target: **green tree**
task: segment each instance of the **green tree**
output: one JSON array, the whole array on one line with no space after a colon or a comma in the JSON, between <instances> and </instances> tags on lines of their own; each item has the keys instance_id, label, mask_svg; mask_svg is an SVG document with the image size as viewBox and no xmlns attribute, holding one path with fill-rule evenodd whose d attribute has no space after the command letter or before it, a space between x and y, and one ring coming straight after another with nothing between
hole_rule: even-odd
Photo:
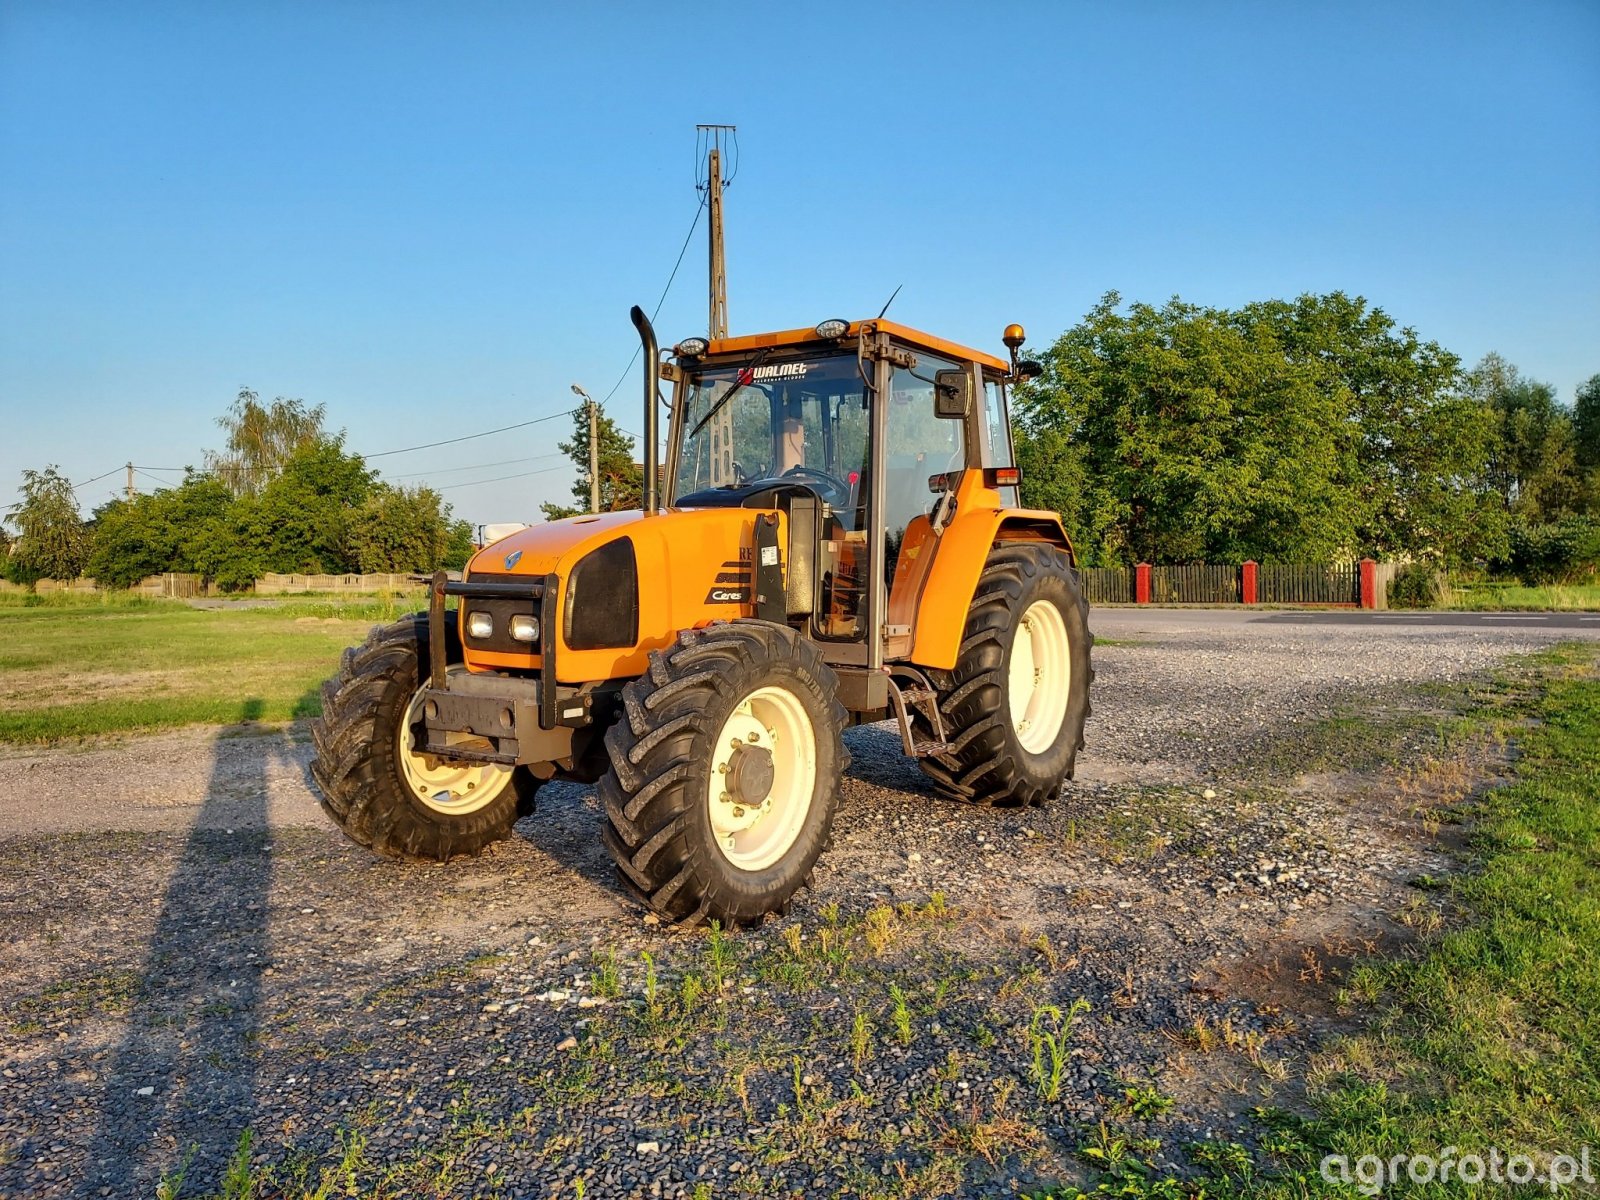
<instances>
[{"instance_id":1,"label":"green tree","mask_svg":"<svg viewBox=\"0 0 1600 1200\"><path fill-rule=\"evenodd\" d=\"M258 496L281 471L296 452L324 439L325 405L307 406L303 400L280 397L264 405L256 392L243 388L227 412L216 422L227 434L227 450L205 453L206 468L220 479L234 495Z\"/></svg>"},{"instance_id":2,"label":"green tree","mask_svg":"<svg viewBox=\"0 0 1600 1200\"><path fill-rule=\"evenodd\" d=\"M1358 298L1339 293L1252 304L1237 310L1203 309L1174 300L1161 308L1136 304L1125 310L1112 292L1042 355L1046 375L1017 394L1018 457L1027 502L1059 510L1086 563L1324 559L1372 552L1459 561L1504 551L1504 518L1489 501L1484 476L1494 422L1462 388L1458 359Z\"/></svg>"},{"instance_id":3,"label":"green tree","mask_svg":"<svg viewBox=\"0 0 1600 1200\"><path fill-rule=\"evenodd\" d=\"M1500 499L1505 511L1534 524L1552 522L1581 512L1588 506L1584 475L1579 465L1577 433L1572 414L1558 402L1553 386L1524 377L1516 367L1492 352L1475 367L1468 380L1469 391L1493 413L1497 427L1489 458L1488 483Z\"/></svg>"},{"instance_id":4,"label":"green tree","mask_svg":"<svg viewBox=\"0 0 1600 1200\"><path fill-rule=\"evenodd\" d=\"M9 516L18 533L10 552L8 569L13 579L31 586L42 578L70 581L82 573L89 550L89 534L79 514L75 495L69 480L54 466L47 466L44 471L24 470L20 501L10 507Z\"/></svg>"},{"instance_id":5,"label":"green tree","mask_svg":"<svg viewBox=\"0 0 1600 1200\"><path fill-rule=\"evenodd\" d=\"M1138 303L1122 314L1118 295L1109 294L1044 354L1045 376L1019 394L1019 453L1030 503L1048 502L1061 511L1088 563L1175 562L1329 555L1350 541L1354 523L1337 482L1342 455L1340 414L1309 366L1292 362L1265 324L1174 300L1159 309Z\"/></svg>"},{"instance_id":6,"label":"green tree","mask_svg":"<svg viewBox=\"0 0 1600 1200\"><path fill-rule=\"evenodd\" d=\"M1485 466L1493 436L1493 420L1463 391L1459 357L1399 326L1382 309L1369 306L1364 299L1337 292L1248 305L1239 314L1244 321L1266 323L1290 360L1311 367L1348 435L1340 444L1339 480L1355 521L1353 550L1380 555L1431 559L1453 563L1490 556L1504 548L1504 520L1485 493Z\"/></svg>"},{"instance_id":7,"label":"green tree","mask_svg":"<svg viewBox=\"0 0 1600 1200\"><path fill-rule=\"evenodd\" d=\"M1576 389L1572 418L1575 438L1575 450L1579 466L1586 471L1600 470L1600 374L1595 374ZM1596 494L1591 486L1591 504Z\"/></svg>"},{"instance_id":8,"label":"green tree","mask_svg":"<svg viewBox=\"0 0 1600 1200\"><path fill-rule=\"evenodd\" d=\"M199 566L202 555L200 542L215 521L226 516L235 501L224 484L211 475L190 473L179 486L107 503L94 511L92 545L86 572L105 587L128 587L153 574L171 571L210 574Z\"/></svg>"},{"instance_id":9,"label":"green tree","mask_svg":"<svg viewBox=\"0 0 1600 1200\"><path fill-rule=\"evenodd\" d=\"M472 527L466 520L457 520L450 521L445 555L439 566L447 570L462 570L476 549Z\"/></svg>"},{"instance_id":10,"label":"green tree","mask_svg":"<svg viewBox=\"0 0 1600 1200\"><path fill-rule=\"evenodd\" d=\"M374 474L360 456L344 451L342 434L302 445L286 458L279 473L263 488L253 513L239 514L250 522L240 532L246 532L264 570L273 572L348 573L359 569L350 541L353 514L360 510L375 490Z\"/></svg>"},{"instance_id":11,"label":"green tree","mask_svg":"<svg viewBox=\"0 0 1600 1200\"><path fill-rule=\"evenodd\" d=\"M435 490L425 487L408 488L377 484L364 504L350 515L349 545L358 567L364 573L393 572L430 572L442 566L450 554L453 529L449 509Z\"/></svg>"},{"instance_id":12,"label":"green tree","mask_svg":"<svg viewBox=\"0 0 1600 1200\"><path fill-rule=\"evenodd\" d=\"M643 470L634 460L633 438L618 428L601 407L597 417L598 441L597 460L601 511L621 511L642 508ZM570 440L558 443L559 450L570 458L577 467L578 477L571 490L576 503L571 506L548 503L540 504L545 520L555 520L588 512L590 507L589 452L589 423L586 409L581 406L574 411L573 435Z\"/></svg>"}]
</instances>

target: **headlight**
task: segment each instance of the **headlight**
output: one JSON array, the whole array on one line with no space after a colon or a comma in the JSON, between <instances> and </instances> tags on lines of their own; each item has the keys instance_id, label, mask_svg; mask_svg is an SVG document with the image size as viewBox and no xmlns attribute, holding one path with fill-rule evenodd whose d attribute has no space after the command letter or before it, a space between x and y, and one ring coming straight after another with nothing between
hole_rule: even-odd
<instances>
[{"instance_id":1,"label":"headlight","mask_svg":"<svg viewBox=\"0 0 1600 1200\"><path fill-rule=\"evenodd\" d=\"M706 354L709 348L708 341L704 338L690 337L676 344L673 351L678 358L697 358Z\"/></svg>"},{"instance_id":2,"label":"headlight","mask_svg":"<svg viewBox=\"0 0 1600 1200\"><path fill-rule=\"evenodd\" d=\"M537 642L540 631L540 624L538 618L528 615L514 615L511 619L509 629L511 638L518 641L532 643Z\"/></svg>"},{"instance_id":3,"label":"headlight","mask_svg":"<svg viewBox=\"0 0 1600 1200\"><path fill-rule=\"evenodd\" d=\"M815 327L815 331L819 338L832 340L842 338L849 332L849 322L841 319L829 319L821 322Z\"/></svg>"},{"instance_id":4,"label":"headlight","mask_svg":"<svg viewBox=\"0 0 1600 1200\"><path fill-rule=\"evenodd\" d=\"M491 614L481 611L469 612L467 623L467 631L469 636L478 640L487 640L493 636L493 620Z\"/></svg>"}]
</instances>

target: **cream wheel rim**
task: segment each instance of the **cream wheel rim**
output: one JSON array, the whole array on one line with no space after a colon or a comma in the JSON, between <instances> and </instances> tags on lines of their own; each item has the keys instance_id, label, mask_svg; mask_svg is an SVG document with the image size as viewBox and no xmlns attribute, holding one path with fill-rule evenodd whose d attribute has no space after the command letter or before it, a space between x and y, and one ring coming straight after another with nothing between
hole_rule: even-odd
<instances>
[{"instance_id":1,"label":"cream wheel rim","mask_svg":"<svg viewBox=\"0 0 1600 1200\"><path fill-rule=\"evenodd\" d=\"M779 861L795 845L811 806L817 779L815 735L809 715L799 698L786 688L772 685L752 692L738 704L722 726L714 744L706 799L712 832L721 853L733 866L746 871L760 871ZM730 777L735 767L735 755L764 750L771 755L772 781L764 797L739 796L730 791Z\"/></svg>"},{"instance_id":2,"label":"cream wheel rim","mask_svg":"<svg viewBox=\"0 0 1600 1200\"><path fill-rule=\"evenodd\" d=\"M450 816L463 816L480 810L495 800L511 782L514 768L498 764L463 764L447 762L417 749L414 731L416 724L422 719L423 689L419 689L401 719L397 732L397 745L401 776L409 793L429 809ZM448 742L481 745L484 740L468 734L447 734Z\"/></svg>"},{"instance_id":3,"label":"cream wheel rim","mask_svg":"<svg viewBox=\"0 0 1600 1200\"><path fill-rule=\"evenodd\" d=\"M1031 754L1044 753L1054 745L1066 714L1071 682L1070 644L1061 610L1052 601L1038 600L1025 611L1013 638L1008 679L1008 702L1013 729L1023 749Z\"/></svg>"}]
</instances>

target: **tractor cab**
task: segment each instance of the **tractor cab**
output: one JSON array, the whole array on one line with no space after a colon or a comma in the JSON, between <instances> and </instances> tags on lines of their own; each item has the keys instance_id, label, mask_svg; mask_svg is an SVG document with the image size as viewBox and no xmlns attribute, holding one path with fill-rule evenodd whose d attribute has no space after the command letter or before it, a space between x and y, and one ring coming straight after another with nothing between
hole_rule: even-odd
<instances>
[{"instance_id":1,"label":"tractor cab","mask_svg":"<svg viewBox=\"0 0 1600 1200\"><path fill-rule=\"evenodd\" d=\"M712 341L693 337L677 344L662 372L675 384L666 487L669 508L740 507L782 513L783 618L826 645L826 658L880 666L886 658L907 657L918 599L932 563L931 542L953 518L963 479L976 472L976 500L1009 509L1017 503L1006 389L1009 380L1032 369L887 321L831 321L806 329ZM744 577L734 571L725 582L736 587ZM887 619L874 619L879 596Z\"/></svg>"}]
</instances>

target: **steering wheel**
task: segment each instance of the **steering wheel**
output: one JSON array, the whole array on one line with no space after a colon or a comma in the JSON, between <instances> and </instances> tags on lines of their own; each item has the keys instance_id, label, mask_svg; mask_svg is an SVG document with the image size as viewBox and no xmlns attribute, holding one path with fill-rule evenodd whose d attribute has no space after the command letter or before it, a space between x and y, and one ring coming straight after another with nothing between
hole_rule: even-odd
<instances>
[{"instance_id":1,"label":"steering wheel","mask_svg":"<svg viewBox=\"0 0 1600 1200\"><path fill-rule=\"evenodd\" d=\"M835 507L848 503L850 494L850 486L837 477L823 470L802 465L798 465L783 472L781 478L788 478L794 476L810 477L822 482L826 490L833 493L836 498L834 501Z\"/></svg>"}]
</instances>

